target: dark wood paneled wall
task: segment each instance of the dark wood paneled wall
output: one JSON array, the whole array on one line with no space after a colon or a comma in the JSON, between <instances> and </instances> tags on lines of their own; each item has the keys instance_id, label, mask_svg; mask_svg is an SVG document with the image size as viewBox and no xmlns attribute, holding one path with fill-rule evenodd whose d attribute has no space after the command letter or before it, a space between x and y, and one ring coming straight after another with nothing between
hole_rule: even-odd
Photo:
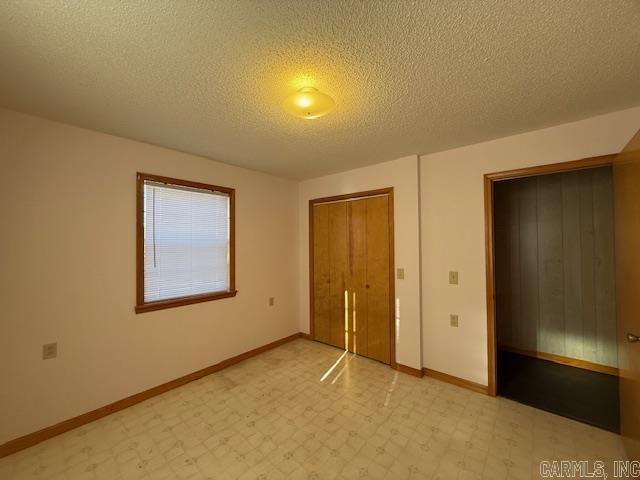
<instances>
[{"instance_id":1,"label":"dark wood paneled wall","mask_svg":"<svg viewBox=\"0 0 640 480\"><path fill-rule=\"evenodd\" d=\"M498 343L520 349L554 354L617 367L617 349L616 344L612 174L610 166L593 169L497 182L495 189L496 306L497 310Z\"/></svg>"}]
</instances>

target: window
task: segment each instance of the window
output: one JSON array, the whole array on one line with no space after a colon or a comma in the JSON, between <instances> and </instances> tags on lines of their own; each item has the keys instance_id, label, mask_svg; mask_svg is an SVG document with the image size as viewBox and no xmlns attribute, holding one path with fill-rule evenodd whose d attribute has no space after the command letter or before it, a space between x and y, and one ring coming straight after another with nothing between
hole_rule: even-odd
<instances>
[{"instance_id":1,"label":"window","mask_svg":"<svg viewBox=\"0 0 640 480\"><path fill-rule=\"evenodd\" d=\"M139 173L137 179L137 313L235 296L234 239L234 189Z\"/></svg>"}]
</instances>

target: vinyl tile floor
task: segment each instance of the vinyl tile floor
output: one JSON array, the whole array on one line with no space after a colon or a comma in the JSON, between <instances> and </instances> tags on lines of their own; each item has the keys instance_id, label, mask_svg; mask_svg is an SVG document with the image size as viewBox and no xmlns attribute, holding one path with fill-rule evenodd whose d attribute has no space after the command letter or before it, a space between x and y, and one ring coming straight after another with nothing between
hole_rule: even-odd
<instances>
[{"instance_id":1,"label":"vinyl tile floor","mask_svg":"<svg viewBox=\"0 0 640 480\"><path fill-rule=\"evenodd\" d=\"M608 469L614 460L625 459L618 435L501 398L493 398L425 377L420 379L392 370L388 366L311 341L300 339L64 434L0 460L0 479L76 480L93 479L124 480L214 479L218 480L317 479L539 479L539 461L568 460L603 461Z\"/></svg>"}]
</instances>

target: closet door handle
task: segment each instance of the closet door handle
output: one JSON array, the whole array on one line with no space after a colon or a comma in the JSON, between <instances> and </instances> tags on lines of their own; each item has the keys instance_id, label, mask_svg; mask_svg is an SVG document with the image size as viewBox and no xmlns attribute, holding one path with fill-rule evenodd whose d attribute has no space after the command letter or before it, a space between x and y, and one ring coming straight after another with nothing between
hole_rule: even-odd
<instances>
[{"instance_id":1,"label":"closet door handle","mask_svg":"<svg viewBox=\"0 0 640 480\"><path fill-rule=\"evenodd\" d=\"M370 287L369 283L368 285L367 283L365 286L366 289L369 289Z\"/></svg>"},{"instance_id":2,"label":"closet door handle","mask_svg":"<svg viewBox=\"0 0 640 480\"><path fill-rule=\"evenodd\" d=\"M630 343L635 343L639 341L640 339L640 337L631 333L627 333L627 341Z\"/></svg>"}]
</instances>

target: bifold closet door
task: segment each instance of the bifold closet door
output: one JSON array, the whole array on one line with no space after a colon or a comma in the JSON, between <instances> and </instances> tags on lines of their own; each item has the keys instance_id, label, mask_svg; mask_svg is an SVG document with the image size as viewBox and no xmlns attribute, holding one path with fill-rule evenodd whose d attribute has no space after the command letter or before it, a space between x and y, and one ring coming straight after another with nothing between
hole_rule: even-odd
<instances>
[{"instance_id":1,"label":"bifold closet door","mask_svg":"<svg viewBox=\"0 0 640 480\"><path fill-rule=\"evenodd\" d=\"M369 343L368 329L367 274L367 199L362 199L349 202L350 236L350 263L349 294L351 313L350 324L351 322L350 350L364 356L369 356L368 341Z\"/></svg>"},{"instance_id":2,"label":"bifold closet door","mask_svg":"<svg viewBox=\"0 0 640 480\"><path fill-rule=\"evenodd\" d=\"M390 229L389 220L391 216L389 198L388 196L366 198L366 280L365 289L366 293L367 327L367 357L375 359L385 363L390 363L391 322L390 315L390 277L391 273L390 258Z\"/></svg>"},{"instance_id":3,"label":"bifold closet door","mask_svg":"<svg viewBox=\"0 0 640 480\"><path fill-rule=\"evenodd\" d=\"M345 333L349 326L345 324L346 315L345 310L345 294L349 271L348 214L347 204L343 202L314 205L314 234L313 238L314 246L314 320L315 339L345 349Z\"/></svg>"},{"instance_id":4,"label":"bifold closet door","mask_svg":"<svg viewBox=\"0 0 640 480\"><path fill-rule=\"evenodd\" d=\"M330 305L330 275L329 252L329 209L327 203L313 206L313 283L312 287L313 291L313 312L314 336L316 340L326 343L330 343L331 338Z\"/></svg>"},{"instance_id":5,"label":"bifold closet door","mask_svg":"<svg viewBox=\"0 0 640 480\"><path fill-rule=\"evenodd\" d=\"M313 205L313 307L314 339L330 344L385 363L390 363L391 319L390 277L391 273L390 256L390 203L388 195L354 200Z\"/></svg>"}]
</instances>

